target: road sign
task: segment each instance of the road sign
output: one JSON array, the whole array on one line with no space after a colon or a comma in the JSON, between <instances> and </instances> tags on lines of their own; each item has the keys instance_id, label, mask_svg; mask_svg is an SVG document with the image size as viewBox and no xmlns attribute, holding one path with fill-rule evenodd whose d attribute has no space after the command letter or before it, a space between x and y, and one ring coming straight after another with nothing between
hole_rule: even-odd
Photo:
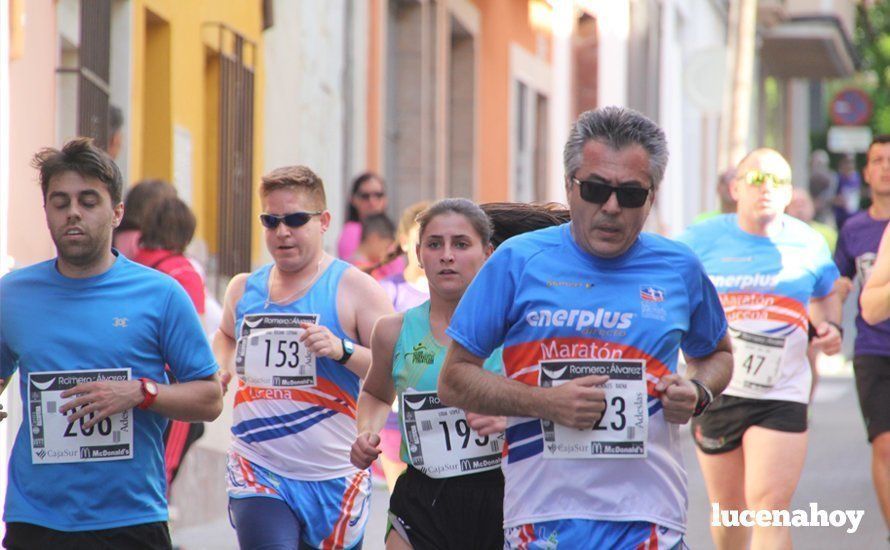
<instances>
[{"instance_id":1,"label":"road sign","mask_svg":"<svg viewBox=\"0 0 890 550\"><path fill-rule=\"evenodd\" d=\"M854 88L847 88L837 93L832 100L830 104L830 113L832 121L835 125L844 126L860 126L868 123L872 113L872 103L870 98L864 91Z\"/></svg>"},{"instance_id":2,"label":"road sign","mask_svg":"<svg viewBox=\"0 0 890 550\"><path fill-rule=\"evenodd\" d=\"M828 150L834 153L863 153L867 151L872 141L872 132L870 128L866 126L833 126L829 128L827 144Z\"/></svg>"}]
</instances>

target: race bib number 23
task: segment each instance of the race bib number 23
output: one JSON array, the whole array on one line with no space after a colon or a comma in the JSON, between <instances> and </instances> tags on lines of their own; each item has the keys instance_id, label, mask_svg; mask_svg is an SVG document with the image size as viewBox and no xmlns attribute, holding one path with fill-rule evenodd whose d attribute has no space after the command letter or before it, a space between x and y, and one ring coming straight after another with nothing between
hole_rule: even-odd
<instances>
[{"instance_id":1,"label":"race bib number 23","mask_svg":"<svg viewBox=\"0 0 890 550\"><path fill-rule=\"evenodd\" d=\"M606 408L603 415L591 430L580 430L560 425L549 420L541 420L544 437L544 448L543 455L545 459L570 458L645 458L649 415L648 410L644 360L569 360L544 361L540 363L540 387L555 387L575 379L591 375L607 375L610 379L603 385L606 395Z\"/></svg>"}]
</instances>

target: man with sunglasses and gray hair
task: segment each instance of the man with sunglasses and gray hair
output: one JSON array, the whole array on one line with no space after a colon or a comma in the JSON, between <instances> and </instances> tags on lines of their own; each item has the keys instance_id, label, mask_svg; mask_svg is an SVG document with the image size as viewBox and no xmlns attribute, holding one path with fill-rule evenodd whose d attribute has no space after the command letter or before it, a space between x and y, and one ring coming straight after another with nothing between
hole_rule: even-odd
<instances>
[{"instance_id":1,"label":"man with sunglasses and gray hair","mask_svg":"<svg viewBox=\"0 0 890 550\"><path fill-rule=\"evenodd\" d=\"M225 294L223 320L212 344L227 383L236 373L238 382L232 426L233 440L228 458L227 475L230 514L241 548L352 548L360 545L367 520L371 485L368 471L357 470L349 461L350 449L356 433L356 399L371 360L369 345L372 327L379 317L394 312L385 291L368 275L323 251L323 235L331 225L322 180L306 166L292 166L276 169L263 177L260 192L264 240L273 262L251 273L234 276Z\"/></svg>"},{"instance_id":2,"label":"man with sunglasses and gray hair","mask_svg":"<svg viewBox=\"0 0 890 550\"><path fill-rule=\"evenodd\" d=\"M584 112L574 124L564 151L566 189L572 220L567 224L522 235L505 242L483 266L456 309L447 333L454 339L438 382L442 402L478 413L509 416L506 434L504 527L507 548L543 548L554 543L571 548L682 548L686 522L686 480L678 439L678 425L701 413L730 380L731 354L725 319L716 293L695 255L683 245L653 234L641 234L667 164L667 145L662 129L639 113L618 106ZM506 378L485 372L481 367L485 357L503 344ZM684 352L689 366L683 376L676 371L679 350Z\"/></svg>"},{"instance_id":3,"label":"man with sunglasses and gray hair","mask_svg":"<svg viewBox=\"0 0 890 550\"><path fill-rule=\"evenodd\" d=\"M693 420L693 433L710 499L724 510L788 510L803 468L807 442L807 407L810 400L813 377L807 355L808 345L829 354L837 353L841 347L840 300L832 290L838 273L824 238L807 224L783 213L792 198L791 167L778 151L763 148L750 153L740 162L730 190L737 203L737 211L692 226L679 238L697 253L718 291L728 320L733 344L734 368L731 383L706 414ZM716 548L791 548L791 536L788 527L711 525Z\"/></svg>"}]
</instances>

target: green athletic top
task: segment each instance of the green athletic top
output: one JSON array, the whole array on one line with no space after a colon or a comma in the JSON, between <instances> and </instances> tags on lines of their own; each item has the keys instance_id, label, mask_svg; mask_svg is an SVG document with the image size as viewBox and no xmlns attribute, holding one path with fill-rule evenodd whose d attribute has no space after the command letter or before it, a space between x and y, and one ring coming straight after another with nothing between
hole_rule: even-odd
<instances>
[{"instance_id":1,"label":"green athletic top","mask_svg":"<svg viewBox=\"0 0 890 550\"><path fill-rule=\"evenodd\" d=\"M424 392L437 391L437 381L447 351L446 347L437 342L432 333L429 321L430 304L428 300L422 304L404 312L402 327L393 352L393 369L392 374L399 404L399 423L401 436L401 458L406 464L411 464L406 445L401 398L404 392L411 389ZM485 362L483 366L487 370L500 375L504 375L502 348L498 347Z\"/></svg>"}]
</instances>

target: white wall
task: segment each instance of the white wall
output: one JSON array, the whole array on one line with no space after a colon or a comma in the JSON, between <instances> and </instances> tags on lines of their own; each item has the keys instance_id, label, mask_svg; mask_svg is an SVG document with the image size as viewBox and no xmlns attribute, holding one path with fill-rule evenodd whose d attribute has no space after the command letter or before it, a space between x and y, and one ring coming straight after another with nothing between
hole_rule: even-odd
<instances>
[{"instance_id":1,"label":"white wall","mask_svg":"<svg viewBox=\"0 0 890 550\"><path fill-rule=\"evenodd\" d=\"M323 179L329 207L333 215L332 230L326 235L326 247L332 251L345 217L345 191L352 174L364 170L364 115L356 116L365 111L367 32L367 7L360 2L352 3L353 23L348 27L347 0L331 0L324 2L295 2L276 0L274 4L274 26L264 33L263 53L266 67L264 145L264 172L290 163L307 165ZM351 68L352 77L347 79L344 70ZM351 112L347 112L347 102L351 102ZM347 43L346 31L352 35ZM350 146L346 139L353 139Z\"/></svg>"},{"instance_id":2,"label":"white wall","mask_svg":"<svg viewBox=\"0 0 890 550\"><path fill-rule=\"evenodd\" d=\"M678 37L681 45L682 93L680 104L682 133L679 137L683 144L682 158L672 158L671 162L680 169L685 196L682 208L683 218L680 226L672 228L675 232L686 227L699 212L717 208L716 185L719 172L726 167L717 167L717 145L719 126L719 115L723 100L718 96L726 87L719 84L724 82L726 43L724 15L714 7L714 3L708 0L688 0L682 4L684 16L682 29Z\"/></svg>"}]
</instances>

